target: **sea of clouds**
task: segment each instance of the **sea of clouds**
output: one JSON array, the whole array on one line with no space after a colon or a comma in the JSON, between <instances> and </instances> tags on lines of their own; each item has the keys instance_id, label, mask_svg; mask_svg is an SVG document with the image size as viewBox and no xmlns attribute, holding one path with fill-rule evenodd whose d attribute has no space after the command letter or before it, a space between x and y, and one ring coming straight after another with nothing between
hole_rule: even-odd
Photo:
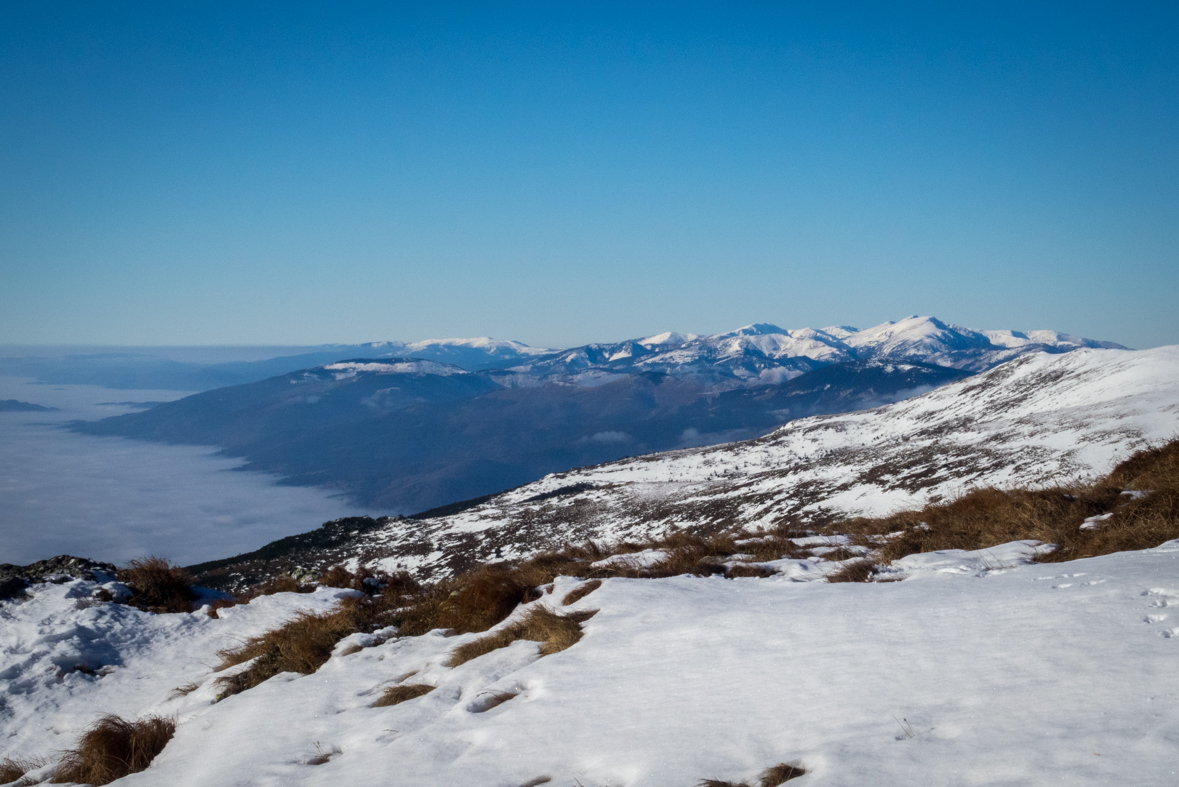
<instances>
[{"instance_id":1,"label":"sea of clouds","mask_svg":"<svg viewBox=\"0 0 1179 787\"><path fill-rule=\"evenodd\" d=\"M76 385L41 385L22 378L0 376L0 400L14 399L59 409L53 412L0 412L0 563L23 564L64 553L119 563L138 557L155 554L185 565L256 549L274 539L314 529L328 519L368 513L320 490L279 485L275 476L240 470L241 460L218 456L215 448L163 445L125 439L79 435L62 428L68 420L91 420L141 409L128 402L169 401L187 394L174 391L126 391Z\"/></svg>"}]
</instances>

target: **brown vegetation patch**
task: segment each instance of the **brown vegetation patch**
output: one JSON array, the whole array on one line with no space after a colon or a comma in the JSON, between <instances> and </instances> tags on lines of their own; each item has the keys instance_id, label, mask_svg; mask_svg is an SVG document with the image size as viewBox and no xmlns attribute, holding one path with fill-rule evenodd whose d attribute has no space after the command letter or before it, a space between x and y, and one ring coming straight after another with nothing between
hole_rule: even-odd
<instances>
[{"instance_id":1,"label":"brown vegetation patch","mask_svg":"<svg viewBox=\"0 0 1179 787\"><path fill-rule=\"evenodd\" d=\"M84 733L77 748L66 752L57 769L53 782L104 785L122 777L145 770L156 756L162 751L175 732L174 719L152 716L130 722L113 714L101 718Z\"/></svg>"},{"instance_id":2,"label":"brown vegetation patch","mask_svg":"<svg viewBox=\"0 0 1179 787\"><path fill-rule=\"evenodd\" d=\"M830 562L840 562L855 559L861 557L861 554L853 551L843 546L839 546L817 555L816 556Z\"/></svg>"},{"instance_id":3,"label":"brown vegetation patch","mask_svg":"<svg viewBox=\"0 0 1179 787\"><path fill-rule=\"evenodd\" d=\"M337 642L352 633L371 631L388 624L389 610L385 604L363 597L344 598L335 610L322 614L300 613L281 627L247 640L241 647L220 651L219 671L253 660L248 668L235 674L219 678L216 683L223 697L247 690L282 672L313 673L329 659Z\"/></svg>"},{"instance_id":4,"label":"brown vegetation patch","mask_svg":"<svg viewBox=\"0 0 1179 787\"><path fill-rule=\"evenodd\" d=\"M575 603L588 595L601 586L602 580L591 580L580 585L569 593L562 602L562 606L567 606Z\"/></svg>"},{"instance_id":5,"label":"brown vegetation patch","mask_svg":"<svg viewBox=\"0 0 1179 787\"><path fill-rule=\"evenodd\" d=\"M406 684L388 687L371 707L389 707L425 695L436 687L426 684Z\"/></svg>"},{"instance_id":6,"label":"brown vegetation patch","mask_svg":"<svg viewBox=\"0 0 1179 787\"><path fill-rule=\"evenodd\" d=\"M725 572L725 576L730 579L743 577L762 578L773 576L779 572L772 567L753 564L737 564L729 567Z\"/></svg>"},{"instance_id":7,"label":"brown vegetation patch","mask_svg":"<svg viewBox=\"0 0 1179 787\"><path fill-rule=\"evenodd\" d=\"M169 613L190 612L198 597L192 589L194 579L185 569L171 564L166 559L153 556L130 561L128 567L118 571L118 580L130 588L133 595L126 601L131 606L154 613Z\"/></svg>"},{"instance_id":8,"label":"brown vegetation patch","mask_svg":"<svg viewBox=\"0 0 1179 787\"><path fill-rule=\"evenodd\" d=\"M827 582L832 583L857 582L870 582L879 571L878 567L869 560L864 559L852 562L844 566L837 571L827 576Z\"/></svg>"},{"instance_id":9,"label":"brown vegetation patch","mask_svg":"<svg viewBox=\"0 0 1179 787\"><path fill-rule=\"evenodd\" d=\"M857 518L833 524L829 531L856 534L863 543L880 543L879 559L887 563L911 554L956 549L976 551L1019 540L1034 540L1057 545L1055 550L1038 558L1042 562L1057 562L1123 551L1150 548L1179 537L1179 439L1159 447L1138 452L1116 467L1107 477L1093 484L1072 487L1002 490L991 488L976 489L955 500L876 519ZM1092 529L1080 530L1086 519L1105 514L1112 515ZM1126 490L1149 494L1129 495Z\"/></svg>"},{"instance_id":10,"label":"brown vegetation patch","mask_svg":"<svg viewBox=\"0 0 1179 787\"><path fill-rule=\"evenodd\" d=\"M542 656L562 651L579 641L583 635L580 624L596 614L596 610L572 613L565 616L541 607L529 611L523 619L492 634L461 645L452 652L448 666L454 667L522 639L541 643L540 652Z\"/></svg>"},{"instance_id":11,"label":"brown vegetation patch","mask_svg":"<svg viewBox=\"0 0 1179 787\"><path fill-rule=\"evenodd\" d=\"M760 775L757 782L757 787L776 787L792 779L805 775L806 770L797 764L781 763L765 770ZM699 782L697 787L751 787L744 782L738 782L710 779L706 779Z\"/></svg>"},{"instance_id":12,"label":"brown vegetation patch","mask_svg":"<svg viewBox=\"0 0 1179 787\"><path fill-rule=\"evenodd\" d=\"M24 775L30 771L40 768L48 764L48 760L39 759L13 759L8 757L0 759L0 784L8 784L23 779Z\"/></svg>"}]
</instances>

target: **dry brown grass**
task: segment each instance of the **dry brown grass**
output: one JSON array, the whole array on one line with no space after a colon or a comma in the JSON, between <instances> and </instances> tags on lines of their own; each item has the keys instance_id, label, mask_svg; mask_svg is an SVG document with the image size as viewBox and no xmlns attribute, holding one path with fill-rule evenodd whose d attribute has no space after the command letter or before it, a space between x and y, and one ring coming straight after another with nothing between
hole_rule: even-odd
<instances>
[{"instance_id":1,"label":"dry brown grass","mask_svg":"<svg viewBox=\"0 0 1179 787\"><path fill-rule=\"evenodd\" d=\"M757 787L776 787L792 779L805 775L806 771L798 764L781 763L763 771L758 778ZM710 779L706 779L699 782L697 787L749 787L747 783Z\"/></svg>"},{"instance_id":2,"label":"dry brown grass","mask_svg":"<svg viewBox=\"0 0 1179 787\"><path fill-rule=\"evenodd\" d=\"M152 556L143 559L131 560L127 568L118 571L118 579L133 591L127 603L137 608L156 613L169 613L190 612L198 597L192 589L194 579L185 569L171 564L166 559Z\"/></svg>"},{"instance_id":3,"label":"dry brown grass","mask_svg":"<svg viewBox=\"0 0 1179 787\"><path fill-rule=\"evenodd\" d=\"M24 759L2 758L0 762L0 784L6 784L21 781L27 772L43 767L48 764L48 760L38 758L32 759Z\"/></svg>"},{"instance_id":4,"label":"dry brown grass","mask_svg":"<svg viewBox=\"0 0 1179 787\"><path fill-rule=\"evenodd\" d=\"M596 610L571 613L567 615L558 614L541 606L530 611L520 621L492 634L472 641L460 646L453 651L447 665L453 668L473 659L509 645L518 640L529 640L541 643L540 652L542 656L559 652L568 648L580 640L583 635L580 624L596 614Z\"/></svg>"},{"instance_id":5,"label":"dry brown grass","mask_svg":"<svg viewBox=\"0 0 1179 787\"><path fill-rule=\"evenodd\" d=\"M591 580L580 585L569 593L562 602L562 606L567 606L575 603L588 595L600 587L603 582L600 580Z\"/></svg>"},{"instance_id":6,"label":"dry brown grass","mask_svg":"<svg viewBox=\"0 0 1179 787\"><path fill-rule=\"evenodd\" d=\"M405 684L388 687L371 707L389 707L425 695L436 687L425 684Z\"/></svg>"},{"instance_id":7,"label":"dry brown grass","mask_svg":"<svg viewBox=\"0 0 1179 787\"><path fill-rule=\"evenodd\" d=\"M839 570L827 576L827 582L832 583L857 582L870 582L880 570L871 560L864 559L852 562L844 566Z\"/></svg>"},{"instance_id":8,"label":"dry brown grass","mask_svg":"<svg viewBox=\"0 0 1179 787\"><path fill-rule=\"evenodd\" d=\"M792 779L805 775L806 771L800 765L794 764L782 763L769 768L759 776L758 787L776 787Z\"/></svg>"},{"instance_id":9,"label":"dry brown grass","mask_svg":"<svg viewBox=\"0 0 1179 787\"><path fill-rule=\"evenodd\" d=\"M772 576L779 573L776 569L767 566L744 564L737 564L729 567L725 572L726 578L764 578Z\"/></svg>"},{"instance_id":10,"label":"dry brown grass","mask_svg":"<svg viewBox=\"0 0 1179 787\"><path fill-rule=\"evenodd\" d=\"M876 519L854 519L830 525L830 531L861 536L863 543L880 542L878 557L884 563L912 554L951 549L978 550L1017 540L1036 540L1057 545L1055 551L1037 558L1043 562L1057 562L1123 551L1150 548L1179 537L1179 439L1159 447L1139 452L1115 468L1106 478L1088 485L1042 489L977 489L955 500ZM1112 515L1096 529L1080 530L1085 519L1108 513ZM1150 492L1141 498L1122 494L1124 490Z\"/></svg>"},{"instance_id":11,"label":"dry brown grass","mask_svg":"<svg viewBox=\"0 0 1179 787\"><path fill-rule=\"evenodd\" d=\"M84 733L75 749L66 752L57 769L53 782L104 785L122 777L145 770L156 756L162 751L175 732L174 719L152 716L130 722L113 714L101 718Z\"/></svg>"},{"instance_id":12,"label":"dry brown grass","mask_svg":"<svg viewBox=\"0 0 1179 787\"><path fill-rule=\"evenodd\" d=\"M225 669L253 660L248 668L235 674L219 678L216 683L223 697L247 690L282 672L313 673L329 659L337 642L352 633L372 631L388 623L390 611L384 603L366 598L344 598L335 610L321 614L301 613L280 627L248 640L239 647L221 651L219 669Z\"/></svg>"}]
</instances>

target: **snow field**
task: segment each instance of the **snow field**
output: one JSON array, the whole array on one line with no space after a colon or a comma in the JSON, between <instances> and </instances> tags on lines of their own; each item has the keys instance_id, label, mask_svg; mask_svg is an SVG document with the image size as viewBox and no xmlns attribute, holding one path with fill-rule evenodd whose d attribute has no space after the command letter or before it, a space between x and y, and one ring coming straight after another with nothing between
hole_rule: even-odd
<instances>
[{"instance_id":1,"label":"snow field","mask_svg":"<svg viewBox=\"0 0 1179 787\"><path fill-rule=\"evenodd\" d=\"M30 601L3 604L0 734L6 756L43 756L68 746L99 713L177 715L178 734L147 771L126 778L131 785L522 785L546 777L558 785L693 785L702 779L749 780L769 765L798 760L808 771L798 785L1175 784L1179 746L1179 618L1179 545L1178 540L1153 549L1049 565L1028 563L1038 545L1023 541L975 553L953 551L910 556L893 564L907 576L900 582L834 585L779 576L767 579L611 579L569 608L559 602L581 582L564 577L537 603L559 611L599 609L573 648L539 659L537 643L520 641L454 668L444 666L452 649L483 634L390 639L350 654L350 640L313 676L284 673L242 694L214 703L211 668L219 648L277 625L301 609L326 610L348 591L322 589L310 595L281 594L222 611L222 621L191 615L152 616L113 604L77 609L94 583L38 586ZM117 660L109 675L55 674L70 646ZM431 693L389 708L370 707L384 689L399 682L436 685ZM202 686L184 697L168 699L172 688L193 680ZM499 625L509 626L529 610L530 604Z\"/></svg>"}]
</instances>

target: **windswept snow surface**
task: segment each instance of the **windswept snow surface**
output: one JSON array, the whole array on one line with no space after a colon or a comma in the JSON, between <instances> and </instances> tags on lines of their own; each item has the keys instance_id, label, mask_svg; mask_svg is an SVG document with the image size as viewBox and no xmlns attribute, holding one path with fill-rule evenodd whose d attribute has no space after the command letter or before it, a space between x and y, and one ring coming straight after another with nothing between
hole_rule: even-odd
<instances>
[{"instance_id":1,"label":"windswept snow surface","mask_svg":"<svg viewBox=\"0 0 1179 787\"><path fill-rule=\"evenodd\" d=\"M1062 355L1034 354L903 402L857 413L801 419L757 440L650 455L551 475L455 515L426 520L395 521L364 538L384 568L402 567L428 574L452 568L451 556L461 552L486 561L498 551L507 558L586 539L613 541L650 536L669 528L723 523L766 527L784 521L818 521L846 515L882 515L952 497L979 486L1039 486L1075 482L1104 474L1135 450L1179 436L1179 345L1144 351L1085 349Z\"/></svg>"},{"instance_id":2,"label":"windswept snow surface","mask_svg":"<svg viewBox=\"0 0 1179 787\"><path fill-rule=\"evenodd\" d=\"M349 591L265 597L209 618L202 613L154 616L111 604L88 606L94 582L35 586L28 600L0 603L0 756L54 756L101 713L172 715L179 721L176 736L148 770L119 782L130 786L335 785L520 787L527 784L682 787L706 778L748 782L769 765L794 761L807 769L802 785L1174 785L1179 737L1179 543L1063 564L1030 564L1034 542L1020 542L977 553L940 552L899 560L903 581L871 584L716 578L610 579L571 608L601 610L584 625L585 638L565 651L540 659L536 643L520 641L451 669L443 665L453 648L480 635L445 636L442 631L406 639L352 636L315 675L281 674L255 688L217 703L213 683L216 652L303 610L323 610ZM370 707L385 688L398 683L429 684L433 692L390 708ZM535 605L559 605L578 580L562 577ZM200 686L182 697L171 690L190 682ZM96 674L68 671L84 663ZM791 574L820 579L822 570Z\"/></svg>"}]
</instances>

